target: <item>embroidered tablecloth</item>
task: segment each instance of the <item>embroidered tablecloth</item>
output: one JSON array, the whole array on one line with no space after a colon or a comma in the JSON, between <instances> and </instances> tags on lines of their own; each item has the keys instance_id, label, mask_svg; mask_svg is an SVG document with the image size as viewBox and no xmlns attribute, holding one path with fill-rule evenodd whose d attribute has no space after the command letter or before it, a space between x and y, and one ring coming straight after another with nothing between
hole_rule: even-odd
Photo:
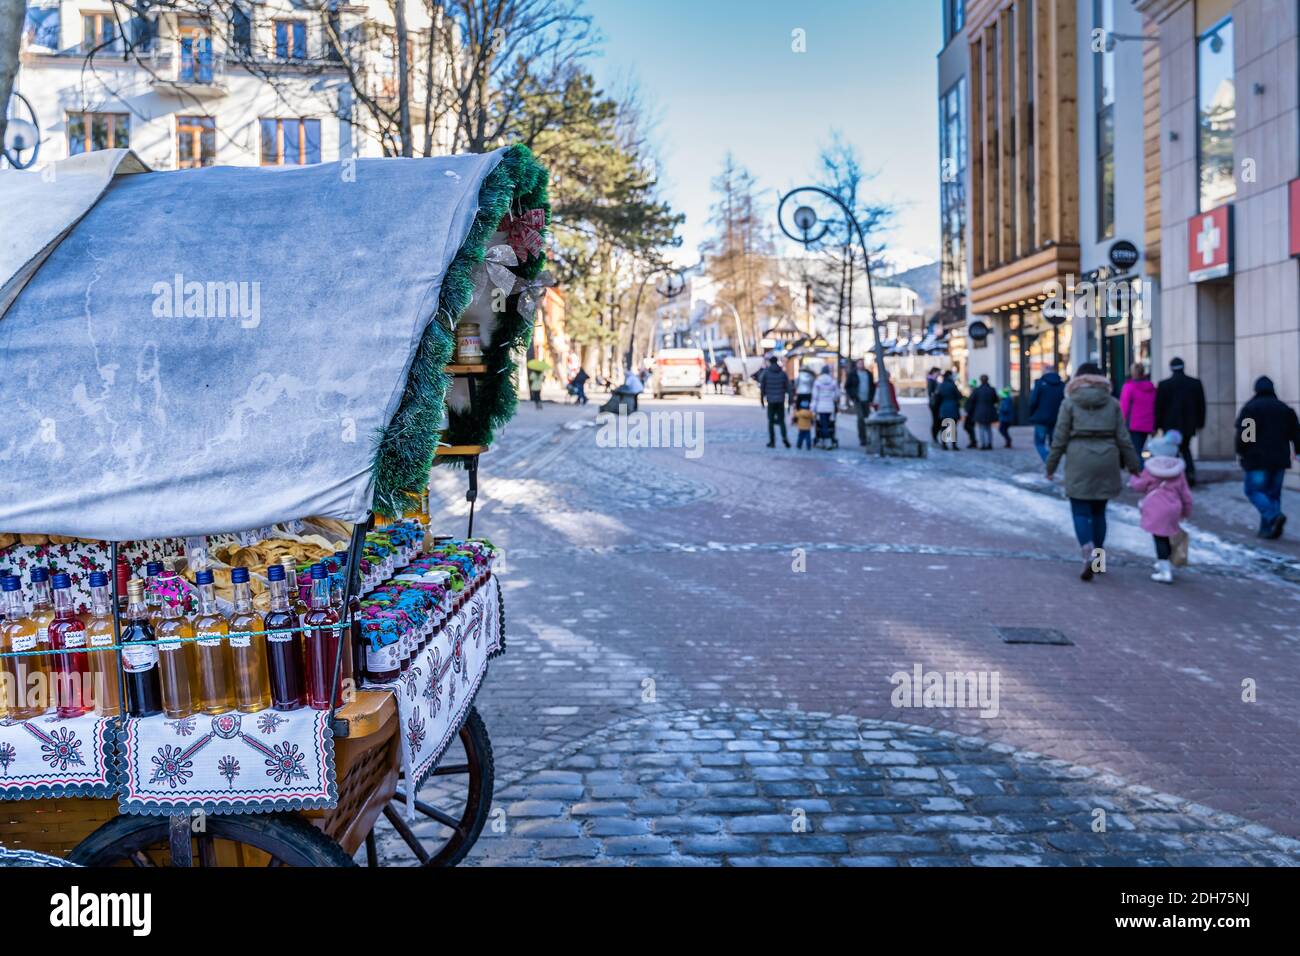
<instances>
[{"instance_id":1,"label":"embroidered tablecloth","mask_svg":"<svg viewBox=\"0 0 1300 956\"><path fill-rule=\"evenodd\" d=\"M488 573L462 607L445 620L407 670L394 681L373 686L394 690L400 715L403 769L407 782L408 812L413 814L416 789L427 779L460 729L487 670L488 660L503 650L503 610L500 586L496 576Z\"/></svg>"},{"instance_id":2,"label":"embroidered tablecloth","mask_svg":"<svg viewBox=\"0 0 1300 956\"><path fill-rule=\"evenodd\" d=\"M64 720L51 713L28 721L0 720L0 799L21 799L75 796L108 797L115 792L116 770L113 757L115 718L90 715Z\"/></svg>"},{"instance_id":3,"label":"embroidered tablecloth","mask_svg":"<svg viewBox=\"0 0 1300 956\"><path fill-rule=\"evenodd\" d=\"M230 712L215 716L198 715L173 721L162 716L126 720L120 740L122 780L120 804L123 813L160 815L197 809L219 814L331 808L337 803L334 751L328 711L305 708L290 712L267 710L252 715Z\"/></svg>"}]
</instances>

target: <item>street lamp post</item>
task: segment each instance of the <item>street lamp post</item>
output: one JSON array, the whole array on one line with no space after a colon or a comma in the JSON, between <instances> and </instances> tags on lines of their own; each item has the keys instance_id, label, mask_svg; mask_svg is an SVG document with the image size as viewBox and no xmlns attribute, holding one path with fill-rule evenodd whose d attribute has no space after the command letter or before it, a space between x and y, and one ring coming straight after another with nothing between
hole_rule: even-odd
<instances>
[{"instance_id":1,"label":"street lamp post","mask_svg":"<svg viewBox=\"0 0 1300 956\"><path fill-rule=\"evenodd\" d=\"M682 270L665 265L660 265L646 273L639 285L635 300L628 347L625 356L625 370L632 370L635 356L636 330L641 299L646 283L654 276L665 273L668 277L666 289L657 289L664 298L671 299L681 294L685 288L685 280Z\"/></svg>"},{"instance_id":2,"label":"street lamp post","mask_svg":"<svg viewBox=\"0 0 1300 956\"><path fill-rule=\"evenodd\" d=\"M889 377L884 358L882 328L876 311L869 253L863 229L850 208L835 193L818 186L801 186L781 197L777 213L779 226L788 237L808 247L822 239L831 228L825 221L820 224L817 212L807 204L798 205L793 211L792 220L798 235L789 229L783 216L787 203L800 193L813 193L831 201L843 214L851 235L856 234L863 253L874 339L878 406L867 419L867 427L875 433L878 450L881 456L925 457L926 447L907 430L906 419L899 411L892 394Z\"/></svg>"}]
</instances>

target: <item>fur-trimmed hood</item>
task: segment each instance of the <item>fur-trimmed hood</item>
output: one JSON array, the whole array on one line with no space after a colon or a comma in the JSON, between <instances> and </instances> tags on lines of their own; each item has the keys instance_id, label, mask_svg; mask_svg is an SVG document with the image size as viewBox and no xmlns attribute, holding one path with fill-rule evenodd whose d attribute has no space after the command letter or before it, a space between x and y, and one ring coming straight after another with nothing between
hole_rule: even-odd
<instances>
[{"instance_id":1,"label":"fur-trimmed hood","mask_svg":"<svg viewBox=\"0 0 1300 956\"><path fill-rule=\"evenodd\" d=\"M1158 456L1147 459L1145 463L1145 470L1160 479L1168 479L1177 477L1185 471L1185 462L1179 457Z\"/></svg>"},{"instance_id":2,"label":"fur-trimmed hood","mask_svg":"<svg viewBox=\"0 0 1300 956\"><path fill-rule=\"evenodd\" d=\"M1110 381L1102 375L1084 373L1075 375L1066 386L1065 391L1067 397L1079 405L1090 408L1095 408L1105 404L1106 400L1112 398Z\"/></svg>"}]
</instances>

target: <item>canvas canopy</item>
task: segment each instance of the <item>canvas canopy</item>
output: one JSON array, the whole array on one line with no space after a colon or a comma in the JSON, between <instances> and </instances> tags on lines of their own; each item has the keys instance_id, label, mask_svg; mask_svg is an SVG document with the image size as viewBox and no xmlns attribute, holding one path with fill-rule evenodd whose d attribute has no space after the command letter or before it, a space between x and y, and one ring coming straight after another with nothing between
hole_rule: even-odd
<instances>
[{"instance_id":1,"label":"canvas canopy","mask_svg":"<svg viewBox=\"0 0 1300 956\"><path fill-rule=\"evenodd\" d=\"M110 151L90 162L79 157L44 172L0 171L0 265L0 385L0 531L118 540L240 531L311 515L357 521L369 510L393 511L404 490L424 488L443 411L454 322L473 300L473 269L504 216L545 207L545 175L522 146L486 154L429 159L365 159L305 167L222 167L153 173L124 151ZM481 439L513 410L513 388L488 388L486 409L450 422L458 441ZM511 352L529 335L531 325L512 312L486 357L500 373L511 372ZM540 256L518 270L527 276L541 270Z\"/></svg>"}]
</instances>

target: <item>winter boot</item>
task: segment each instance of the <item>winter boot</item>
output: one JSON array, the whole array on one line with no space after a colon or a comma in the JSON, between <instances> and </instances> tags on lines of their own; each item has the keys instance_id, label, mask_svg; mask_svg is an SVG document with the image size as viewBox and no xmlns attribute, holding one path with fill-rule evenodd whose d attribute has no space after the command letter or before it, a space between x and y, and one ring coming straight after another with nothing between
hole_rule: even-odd
<instances>
[{"instance_id":1,"label":"winter boot","mask_svg":"<svg viewBox=\"0 0 1300 956\"><path fill-rule=\"evenodd\" d=\"M1081 546L1081 551L1084 561L1084 566L1080 576L1081 580L1086 581L1090 581L1094 578L1093 561L1093 554L1094 548L1092 543L1088 543Z\"/></svg>"},{"instance_id":2,"label":"winter boot","mask_svg":"<svg viewBox=\"0 0 1300 956\"><path fill-rule=\"evenodd\" d=\"M1151 576L1152 580L1160 583L1173 584L1173 579L1172 566L1170 560L1160 560L1156 562L1157 568L1155 572Z\"/></svg>"}]
</instances>

